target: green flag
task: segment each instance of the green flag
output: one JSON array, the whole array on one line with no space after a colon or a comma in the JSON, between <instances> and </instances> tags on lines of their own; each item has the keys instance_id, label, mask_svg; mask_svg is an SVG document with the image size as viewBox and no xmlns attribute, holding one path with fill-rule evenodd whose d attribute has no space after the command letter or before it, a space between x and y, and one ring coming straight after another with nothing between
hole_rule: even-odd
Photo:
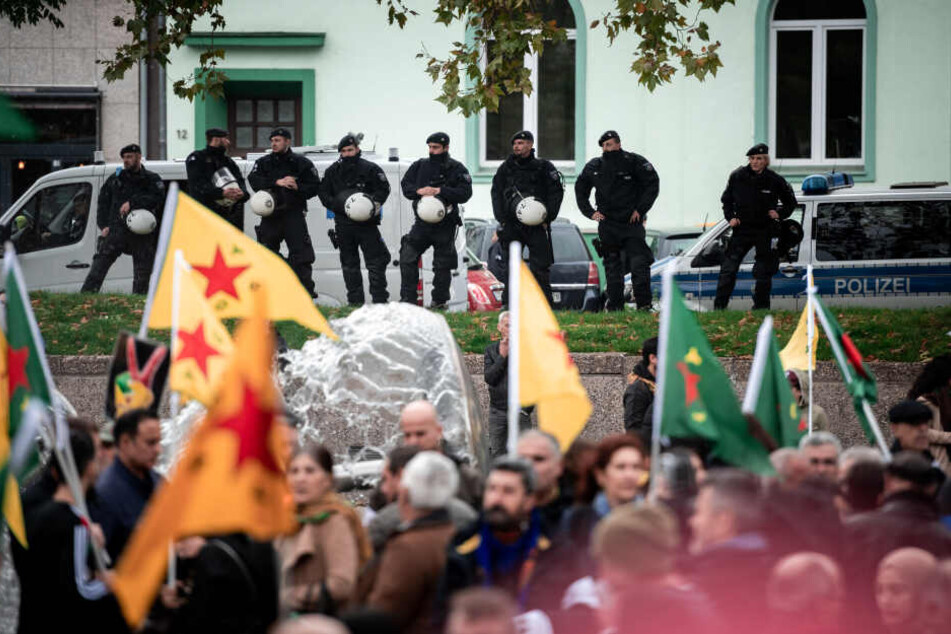
<instances>
[{"instance_id":1,"label":"green flag","mask_svg":"<svg viewBox=\"0 0 951 634\"><path fill-rule=\"evenodd\" d=\"M873 444L877 443L885 455L889 455L888 450L877 424L870 416L871 412L869 405L877 401L877 388L875 378L871 371L864 363L861 355L849 336L842 328L834 316L823 304L816 293L813 292L813 300L817 315L827 336L836 362L846 387L852 398L855 411L868 440Z\"/></svg>"},{"instance_id":2,"label":"green flag","mask_svg":"<svg viewBox=\"0 0 951 634\"><path fill-rule=\"evenodd\" d=\"M5 313L5 326L7 342L7 356L9 407L9 434L12 439L12 454L17 460L19 473L28 473L40 463L34 440L36 432L36 416L27 416L28 405L32 402L50 408L53 401L53 385L45 354L44 346L33 313L15 252L11 244L7 243L4 259L4 277L6 294Z\"/></svg>"},{"instance_id":3,"label":"green flag","mask_svg":"<svg viewBox=\"0 0 951 634\"><path fill-rule=\"evenodd\" d=\"M699 323L686 306L679 290L668 272L664 279L658 352L659 356L658 382L654 405L654 429L661 435L680 438L704 438L713 444L713 456L735 466L759 473L773 473L766 446L751 434L749 424L740 410L732 383L712 351Z\"/></svg>"},{"instance_id":4,"label":"green flag","mask_svg":"<svg viewBox=\"0 0 951 634\"><path fill-rule=\"evenodd\" d=\"M800 412L785 374L779 354L779 347L773 332L773 321L771 316L767 316L759 330L756 347L742 410L744 414L755 416L765 432L769 434L779 447L798 447L799 440L807 430L807 422L800 416Z\"/></svg>"}]
</instances>

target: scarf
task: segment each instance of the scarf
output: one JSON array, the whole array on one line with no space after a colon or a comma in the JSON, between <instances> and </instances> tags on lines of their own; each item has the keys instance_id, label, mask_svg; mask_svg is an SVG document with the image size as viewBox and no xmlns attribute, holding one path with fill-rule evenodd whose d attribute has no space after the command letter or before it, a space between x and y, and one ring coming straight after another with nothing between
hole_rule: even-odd
<instances>
[{"instance_id":1,"label":"scarf","mask_svg":"<svg viewBox=\"0 0 951 634\"><path fill-rule=\"evenodd\" d=\"M303 525L310 524L321 524L331 516L336 514L342 516L346 521L357 542L360 566L364 565L372 556L372 545L357 513L352 506L331 490L323 496L314 504L308 506L305 511L297 516L298 522Z\"/></svg>"}]
</instances>

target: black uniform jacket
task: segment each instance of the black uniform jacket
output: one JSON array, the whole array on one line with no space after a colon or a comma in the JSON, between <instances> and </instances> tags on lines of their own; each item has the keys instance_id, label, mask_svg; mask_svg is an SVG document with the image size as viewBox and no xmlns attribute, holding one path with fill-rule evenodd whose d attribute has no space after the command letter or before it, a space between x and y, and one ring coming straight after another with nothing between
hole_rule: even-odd
<instances>
[{"instance_id":1,"label":"black uniform jacket","mask_svg":"<svg viewBox=\"0 0 951 634\"><path fill-rule=\"evenodd\" d=\"M186 165L189 193L192 197L206 207L217 212L229 213L249 198L245 181L240 170L233 160L226 153L224 147L208 147L192 152L186 159ZM244 195L230 207L221 206L218 202L224 198L223 189L214 185L214 173L223 168L227 168L235 178Z\"/></svg>"},{"instance_id":2,"label":"black uniform jacket","mask_svg":"<svg viewBox=\"0 0 951 634\"><path fill-rule=\"evenodd\" d=\"M323 205L334 213L335 221L339 224L380 224L380 218L378 214L366 222L356 223L344 214L344 203L349 196L357 192L365 192L376 204L383 205L389 196L391 189L385 174L380 166L363 158L359 155L352 157L342 157L328 167L321 182L318 194Z\"/></svg>"},{"instance_id":3,"label":"black uniform jacket","mask_svg":"<svg viewBox=\"0 0 951 634\"><path fill-rule=\"evenodd\" d=\"M783 177L767 168L757 175L750 166L743 166L730 173L727 186L721 197L724 216L728 221L736 217L745 228L752 229L764 228L769 224L769 210L776 210L782 219L789 218L798 203L791 187ZM782 207L777 207L781 201Z\"/></svg>"},{"instance_id":4,"label":"black uniform jacket","mask_svg":"<svg viewBox=\"0 0 951 634\"><path fill-rule=\"evenodd\" d=\"M517 221L515 214L515 205L524 197L533 196L545 205L547 212L547 223L553 222L557 218L564 195L564 189L561 175L550 161L536 158L533 149L528 157L518 158L512 153L498 169L493 179L491 193L494 217L502 225Z\"/></svg>"},{"instance_id":5,"label":"black uniform jacket","mask_svg":"<svg viewBox=\"0 0 951 634\"><path fill-rule=\"evenodd\" d=\"M318 194L319 180L317 169L309 159L288 149L281 153L270 153L257 160L247 180L255 191L268 190L279 191L284 204L285 211L306 211L306 201ZM290 175L296 178L298 189L294 190L276 185L276 181Z\"/></svg>"},{"instance_id":6,"label":"black uniform jacket","mask_svg":"<svg viewBox=\"0 0 951 634\"><path fill-rule=\"evenodd\" d=\"M611 220L618 222L628 222L632 214L636 209L640 214L642 221L655 202L659 192L659 178L651 163L645 158L637 154L620 150L613 152L605 152L602 157L596 157L586 164L575 185L575 193L579 210L587 217L591 218L595 212L589 200L592 187L596 189L595 198L597 210Z\"/></svg>"},{"instance_id":7,"label":"black uniform jacket","mask_svg":"<svg viewBox=\"0 0 951 634\"><path fill-rule=\"evenodd\" d=\"M435 196L447 206L446 222L452 214L458 211L458 205L463 204L471 198L472 194L471 178L467 169L462 163L451 158L447 152L420 159L414 162L407 171L401 182L401 188L404 196L413 202L414 213L417 202L422 198L416 191L427 186L440 188L440 194ZM458 224L458 214L450 222Z\"/></svg>"},{"instance_id":8,"label":"black uniform jacket","mask_svg":"<svg viewBox=\"0 0 951 634\"><path fill-rule=\"evenodd\" d=\"M165 199L165 187L159 175L142 167L135 172L124 169L119 170L105 181L98 198L97 209L97 225L100 229L109 227L111 232L115 231L132 233L128 231L124 217L120 215L119 210L125 202L130 202L130 211L136 209L145 209L153 212L157 221L161 223L161 214Z\"/></svg>"}]
</instances>

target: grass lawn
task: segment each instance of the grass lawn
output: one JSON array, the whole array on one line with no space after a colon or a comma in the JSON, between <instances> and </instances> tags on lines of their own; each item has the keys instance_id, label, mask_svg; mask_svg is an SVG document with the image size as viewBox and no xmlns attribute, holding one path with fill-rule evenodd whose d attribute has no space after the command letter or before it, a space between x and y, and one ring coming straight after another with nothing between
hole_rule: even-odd
<instances>
[{"instance_id":1,"label":"grass lawn","mask_svg":"<svg viewBox=\"0 0 951 634\"><path fill-rule=\"evenodd\" d=\"M49 354L111 354L119 330L137 331L143 314L144 298L124 295L61 294L38 292L31 294L31 300ZM835 309L835 315L868 360L912 362L924 360L951 351L951 307L923 310ZM566 311L556 313L559 322L567 333L567 342L572 352L620 352L638 354L643 339L657 334L659 316L634 312L593 314ZM699 314L699 319L716 353L721 356L740 357L753 355L757 330L766 312L725 311ZM445 316L463 352L481 353L496 334L497 313L447 313ZM784 345L797 323L800 313L778 311L773 314L780 345ZM291 347L299 347L314 334L293 323L280 323L279 328ZM354 309L322 309L328 319L343 317ZM831 353L824 337L820 337L819 359L831 359ZM168 331L153 331L149 335L158 340L168 341Z\"/></svg>"}]
</instances>

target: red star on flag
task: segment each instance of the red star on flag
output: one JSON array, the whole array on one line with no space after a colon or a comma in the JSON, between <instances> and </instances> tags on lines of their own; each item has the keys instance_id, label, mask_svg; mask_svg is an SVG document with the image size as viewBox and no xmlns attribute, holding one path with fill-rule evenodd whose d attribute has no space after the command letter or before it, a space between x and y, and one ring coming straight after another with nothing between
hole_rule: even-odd
<instances>
[{"instance_id":1,"label":"red star on flag","mask_svg":"<svg viewBox=\"0 0 951 634\"><path fill-rule=\"evenodd\" d=\"M218 423L218 427L233 431L238 438L239 442L235 466L236 471L248 460L257 460L263 468L279 475L280 469L269 447L269 435L273 419L273 411L263 409L258 401L257 396L248 385L243 385L244 396L242 406L235 415Z\"/></svg>"},{"instance_id":2,"label":"red star on flag","mask_svg":"<svg viewBox=\"0 0 951 634\"><path fill-rule=\"evenodd\" d=\"M569 368L575 365L572 357L568 352L564 332L548 331L550 332L545 333L550 337L559 341L565 346L566 357L567 359L567 364Z\"/></svg>"},{"instance_id":3,"label":"red star on flag","mask_svg":"<svg viewBox=\"0 0 951 634\"><path fill-rule=\"evenodd\" d=\"M220 355L220 351L208 344L204 332L204 322L201 322L193 332L188 332L179 328L178 338L183 344L181 349L175 360L178 362L190 358L194 359L202 373L207 377L207 366L209 357Z\"/></svg>"},{"instance_id":4,"label":"red star on flag","mask_svg":"<svg viewBox=\"0 0 951 634\"><path fill-rule=\"evenodd\" d=\"M677 363L677 368L684 377L685 391L686 400L685 404L688 408L699 396L697 386L701 378L700 375L690 372L686 363L682 361Z\"/></svg>"},{"instance_id":5,"label":"red star on flag","mask_svg":"<svg viewBox=\"0 0 951 634\"><path fill-rule=\"evenodd\" d=\"M219 292L223 292L239 300L234 280L250 267L249 265L229 267L226 263L219 244L216 248L213 263L209 266L194 265L193 268L203 275L208 281L205 293L205 298L210 298Z\"/></svg>"},{"instance_id":6,"label":"red star on flag","mask_svg":"<svg viewBox=\"0 0 951 634\"><path fill-rule=\"evenodd\" d=\"M25 346L18 349L9 348L8 353L8 370L9 374L8 385L8 392L11 397L19 386L29 389L30 385L26 370L26 366L29 358L29 347Z\"/></svg>"}]
</instances>

